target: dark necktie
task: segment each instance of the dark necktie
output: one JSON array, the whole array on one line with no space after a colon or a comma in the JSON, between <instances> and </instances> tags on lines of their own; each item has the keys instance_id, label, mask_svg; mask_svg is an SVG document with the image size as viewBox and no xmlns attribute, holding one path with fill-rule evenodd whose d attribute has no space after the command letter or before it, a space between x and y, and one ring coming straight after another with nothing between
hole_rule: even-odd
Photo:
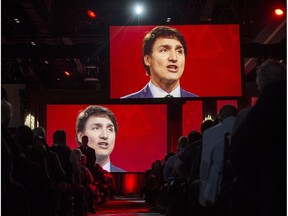
<instances>
[{"instance_id":1,"label":"dark necktie","mask_svg":"<svg viewBox=\"0 0 288 216\"><path fill-rule=\"evenodd\" d=\"M166 98L173 98L173 96L169 94L164 97Z\"/></svg>"}]
</instances>

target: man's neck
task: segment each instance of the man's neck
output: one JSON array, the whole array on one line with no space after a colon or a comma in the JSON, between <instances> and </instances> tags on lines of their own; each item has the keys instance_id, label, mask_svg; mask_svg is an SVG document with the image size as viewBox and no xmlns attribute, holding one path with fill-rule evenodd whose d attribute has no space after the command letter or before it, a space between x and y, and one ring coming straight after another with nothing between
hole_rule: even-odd
<instances>
[{"instance_id":1,"label":"man's neck","mask_svg":"<svg viewBox=\"0 0 288 216\"><path fill-rule=\"evenodd\" d=\"M102 167L105 166L109 161L110 163L110 158L109 157L101 158L100 156L96 156L96 162L94 163L101 165Z\"/></svg>"},{"instance_id":2,"label":"man's neck","mask_svg":"<svg viewBox=\"0 0 288 216\"><path fill-rule=\"evenodd\" d=\"M165 92L170 93L175 89L177 88L180 82L178 81L180 80L178 80L174 82L156 82L153 80L151 80L152 84L160 88L165 91Z\"/></svg>"},{"instance_id":3,"label":"man's neck","mask_svg":"<svg viewBox=\"0 0 288 216\"><path fill-rule=\"evenodd\" d=\"M154 98L164 98L168 94L174 97L181 97L181 92L180 85L179 85L174 89L170 92L168 92L153 84L151 80L149 83L149 87L152 94Z\"/></svg>"}]
</instances>

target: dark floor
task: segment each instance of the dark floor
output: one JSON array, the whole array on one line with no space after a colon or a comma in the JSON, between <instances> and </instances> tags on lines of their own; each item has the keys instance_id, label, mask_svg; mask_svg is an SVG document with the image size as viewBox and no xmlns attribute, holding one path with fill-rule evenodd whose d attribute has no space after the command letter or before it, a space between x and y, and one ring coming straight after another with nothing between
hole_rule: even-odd
<instances>
[{"instance_id":1,"label":"dark floor","mask_svg":"<svg viewBox=\"0 0 288 216\"><path fill-rule=\"evenodd\" d=\"M95 214L88 214L86 215L93 216L163 216L162 214L153 212L150 211L151 206L149 206L146 202L145 204L145 200L139 198L139 196L116 196L115 199L108 202L107 203L97 207L96 212Z\"/></svg>"}]
</instances>

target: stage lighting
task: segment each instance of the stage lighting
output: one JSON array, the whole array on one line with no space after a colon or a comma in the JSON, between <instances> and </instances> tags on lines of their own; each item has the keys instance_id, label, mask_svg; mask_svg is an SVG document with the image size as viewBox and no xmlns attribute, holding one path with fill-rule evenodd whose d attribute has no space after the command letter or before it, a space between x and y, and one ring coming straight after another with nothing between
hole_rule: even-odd
<instances>
[{"instance_id":1,"label":"stage lighting","mask_svg":"<svg viewBox=\"0 0 288 216\"><path fill-rule=\"evenodd\" d=\"M87 13L88 16L93 19L96 19L97 16L95 12L91 10L88 10Z\"/></svg>"},{"instance_id":2,"label":"stage lighting","mask_svg":"<svg viewBox=\"0 0 288 216\"><path fill-rule=\"evenodd\" d=\"M143 7L141 5L137 5L135 8L135 12L138 16L139 15L143 13Z\"/></svg>"},{"instance_id":3,"label":"stage lighting","mask_svg":"<svg viewBox=\"0 0 288 216\"><path fill-rule=\"evenodd\" d=\"M280 17L284 15L284 11L282 9L278 8L274 10L274 12L275 16L276 16Z\"/></svg>"},{"instance_id":4,"label":"stage lighting","mask_svg":"<svg viewBox=\"0 0 288 216\"><path fill-rule=\"evenodd\" d=\"M69 77L70 76L71 76L70 72L66 70L64 71L64 75Z\"/></svg>"}]
</instances>

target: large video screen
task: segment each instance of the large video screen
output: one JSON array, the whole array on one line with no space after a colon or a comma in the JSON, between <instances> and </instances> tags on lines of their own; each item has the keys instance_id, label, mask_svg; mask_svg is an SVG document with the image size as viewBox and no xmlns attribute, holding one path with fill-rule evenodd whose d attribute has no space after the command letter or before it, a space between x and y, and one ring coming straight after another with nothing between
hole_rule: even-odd
<instances>
[{"instance_id":1,"label":"large video screen","mask_svg":"<svg viewBox=\"0 0 288 216\"><path fill-rule=\"evenodd\" d=\"M151 105L147 104L110 104L106 105L101 104L100 106L106 107L114 113L119 127L116 137L115 146L110 156L111 162L114 165L128 172L145 172L146 170L151 168L151 164L156 160L163 159L167 152L167 109L165 104L155 104ZM67 146L69 146L71 150L78 146L76 139L76 119L80 111L91 105L86 104L80 105L60 105L48 104L46 119L47 141L48 145L52 145L53 141L53 133L57 130L62 129L66 131L67 137Z\"/></svg>"},{"instance_id":2,"label":"large video screen","mask_svg":"<svg viewBox=\"0 0 288 216\"><path fill-rule=\"evenodd\" d=\"M240 39L240 24L196 24L194 25L174 25L168 26L175 28L182 33L187 45L187 54L185 60L184 72L180 78L180 86L185 90L194 94L198 97L236 97L242 95L242 79ZM147 76L142 61L142 42L145 35L156 26L148 25L150 26L110 26L110 98L121 98L130 94L142 90L150 80L150 76Z\"/></svg>"}]
</instances>

